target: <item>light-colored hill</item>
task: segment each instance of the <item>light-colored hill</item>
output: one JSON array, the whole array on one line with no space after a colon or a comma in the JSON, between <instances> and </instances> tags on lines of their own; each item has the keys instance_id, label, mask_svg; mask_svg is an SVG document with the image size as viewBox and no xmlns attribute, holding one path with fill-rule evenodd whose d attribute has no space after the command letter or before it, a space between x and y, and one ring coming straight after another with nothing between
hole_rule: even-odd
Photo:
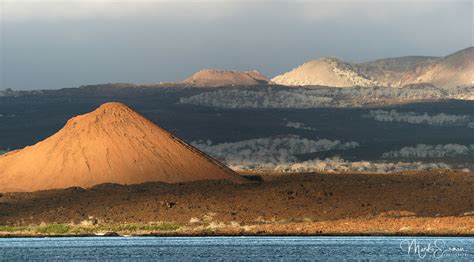
<instances>
[{"instance_id":1,"label":"light-colored hill","mask_svg":"<svg viewBox=\"0 0 474 262\"><path fill-rule=\"evenodd\" d=\"M256 70L250 71L221 70L213 69L205 69L207 70L202 70L194 74L182 82L182 83L190 85L208 87L233 86L251 86L255 85L268 84L270 81L263 75Z\"/></svg>"},{"instance_id":2,"label":"light-colored hill","mask_svg":"<svg viewBox=\"0 0 474 262\"><path fill-rule=\"evenodd\" d=\"M428 82L439 87L469 86L474 86L474 47L470 47L440 59L434 63L430 63L422 67L422 72L419 77L418 81L423 82Z\"/></svg>"},{"instance_id":3,"label":"light-colored hill","mask_svg":"<svg viewBox=\"0 0 474 262\"><path fill-rule=\"evenodd\" d=\"M352 64L333 58L324 58L322 59L314 60L307 62L300 66L288 72L273 78L272 81L277 84L294 86L315 85L338 87L348 87L357 85L364 86L373 86L377 84L372 80L356 71L358 70Z\"/></svg>"},{"instance_id":4,"label":"light-colored hill","mask_svg":"<svg viewBox=\"0 0 474 262\"><path fill-rule=\"evenodd\" d=\"M349 63L337 59L329 58L310 61L288 72L273 78L272 81L278 84L285 85L318 85L338 87L365 86L376 86L399 87L407 85L422 83L428 83L443 88L474 85L474 46L444 57L430 57L412 56L382 59L359 64Z\"/></svg>"},{"instance_id":5,"label":"light-colored hill","mask_svg":"<svg viewBox=\"0 0 474 262\"><path fill-rule=\"evenodd\" d=\"M174 183L201 180L225 179L235 182L244 182L245 180L233 171L153 123L123 104L117 103L105 103L93 112L71 118L62 129L52 136L32 146L28 146L23 149L10 152L0 156L0 192L13 191L32 191L77 186L86 188L104 183L134 184L152 181L158 181Z\"/></svg>"}]
</instances>

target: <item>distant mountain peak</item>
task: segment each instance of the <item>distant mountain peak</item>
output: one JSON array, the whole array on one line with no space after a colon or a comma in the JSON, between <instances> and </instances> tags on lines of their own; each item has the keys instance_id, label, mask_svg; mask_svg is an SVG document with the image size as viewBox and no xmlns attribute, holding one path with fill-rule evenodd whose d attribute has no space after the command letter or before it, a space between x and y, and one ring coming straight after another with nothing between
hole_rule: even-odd
<instances>
[{"instance_id":1,"label":"distant mountain peak","mask_svg":"<svg viewBox=\"0 0 474 262\"><path fill-rule=\"evenodd\" d=\"M353 64L344 61L337 58L328 57L328 58L315 59L307 62L288 72L278 76L272 79L272 82L283 85L294 85L298 86L311 85L316 85L338 87L346 87L358 85L363 86L373 86L379 84L357 71Z\"/></svg>"},{"instance_id":2,"label":"distant mountain peak","mask_svg":"<svg viewBox=\"0 0 474 262\"><path fill-rule=\"evenodd\" d=\"M182 82L189 85L202 86L214 87L225 86L249 86L256 85L267 84L271 81L258 71L257 70L247 71L228 70L214 69L205 69L199 71Z\"/></svg>"}]
</instances>

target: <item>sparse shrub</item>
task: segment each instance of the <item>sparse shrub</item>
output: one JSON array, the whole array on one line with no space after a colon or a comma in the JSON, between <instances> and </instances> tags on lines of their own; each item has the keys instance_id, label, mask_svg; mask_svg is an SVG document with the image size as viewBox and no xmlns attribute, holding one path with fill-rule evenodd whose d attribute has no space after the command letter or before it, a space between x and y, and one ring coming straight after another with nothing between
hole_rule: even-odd
<instances>
[{"instance_id":1,"label":"sparse shrub","mask_svg":"<svg viewBox=\"0 0 474 262\"><path fill-rule=\"evenodd\" d=\"M226 226L225 223L221 222L211 222L207 227L207 228L212 230L222 228Z\"/></svg>"},{"instance_id":2,"label":"sparse shrub","mask_svg":"<svg viewBox=\"0 0 474 262\"><path fill-rule=\"evenodd\" d=\"M93 221L89 220L84 220L80 222L80 225L84 227L90 227L94 225Z\"/></svg>"},{"instance_id":3,"label":"sparse shrub","mask_svg":"<svg viewBox=\"0 0 474 262\"><path fill-rule=\"evenodd\" d=\"M101 226L96 228L96 231L99 232L109 231L116 232L126 232L147 231L172 231L177 230L180 226L176 224L166 223L162 223L164 224L152 225L130 224L115 225Z\"/></svg>"},{"instance_id":4,"label":"sparse shrub","mask_svg":"<svg viewBox=\"0 0 474 262\"><path fill-rule=\"evenodd\" d=\"M201 222L199 218L193 217L192 217L189 222L190 223L192 224L199 223Z\"/></svg>"},{"instance_id":5,"label":"sparse shrub","mask_svg":"<svg viewBox=\"0 0 474 262\"><path fill-rule=\"evenodd\" d=\"M230 225L233 227L241 227L240 223L239 223L235 221L231 221Z\"/></svg>"}]
</instances>

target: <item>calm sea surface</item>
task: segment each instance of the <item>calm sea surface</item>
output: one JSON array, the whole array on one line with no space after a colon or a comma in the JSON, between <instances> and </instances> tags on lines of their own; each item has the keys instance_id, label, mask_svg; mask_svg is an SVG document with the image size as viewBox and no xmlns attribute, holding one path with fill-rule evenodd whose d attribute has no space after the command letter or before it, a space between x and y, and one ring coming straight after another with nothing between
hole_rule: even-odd
<instances>
[{"instance_id":1,"label":"calm sea surface","mask_svg":"<svg viewBox=\"0 0 474 262\"><path fill-rule=\"evenodd\" d=\"M10 238L0 239L0 260L134 260L138 261L149 260L178 260L183 261L194 260L319 260L323 261L360 260L382 261L405 260L474 261L474 238L462 237L103 237L77 238Z\"/></svg>"}]
</instances>

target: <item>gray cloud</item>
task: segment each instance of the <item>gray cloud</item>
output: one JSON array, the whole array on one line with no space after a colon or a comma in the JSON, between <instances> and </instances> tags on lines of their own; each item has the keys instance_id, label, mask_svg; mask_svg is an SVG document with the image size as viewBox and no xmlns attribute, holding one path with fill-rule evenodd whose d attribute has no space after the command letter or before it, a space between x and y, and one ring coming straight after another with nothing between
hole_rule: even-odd
<instances>
[{"instance_id":1,"label":"gray cloud","mask_svg":"<svg viewBox=\"0 0 474 262\"><path fill-rule=\"evenodd\" d=\"M295 122L289 121L284 125L287 127L296 129L303 130L315 131L316 129L312 127L306 126L306 124L299 122Z\"/></svg>"},{"instance_id":2,"label":"gray cloud","mask_svg":"<svg viewBox=\"0 0 474 262\"><path fill-rule=\"evenodd\" d=\"M385 57L416 54L423 55L443 55L473 45L472 21L473 17L472 1L272 1L119 1L115 0L91 1L72 0L68 1L23 1L3 0L1 4L0 88L28 89L45 88L58 88L92 83L125 82L145 83L180 80L201 68L248 69L258 69L270 77L288 70L309 59L326 56L334 56L356 62Z\"/></svg>"}]
</instances>

